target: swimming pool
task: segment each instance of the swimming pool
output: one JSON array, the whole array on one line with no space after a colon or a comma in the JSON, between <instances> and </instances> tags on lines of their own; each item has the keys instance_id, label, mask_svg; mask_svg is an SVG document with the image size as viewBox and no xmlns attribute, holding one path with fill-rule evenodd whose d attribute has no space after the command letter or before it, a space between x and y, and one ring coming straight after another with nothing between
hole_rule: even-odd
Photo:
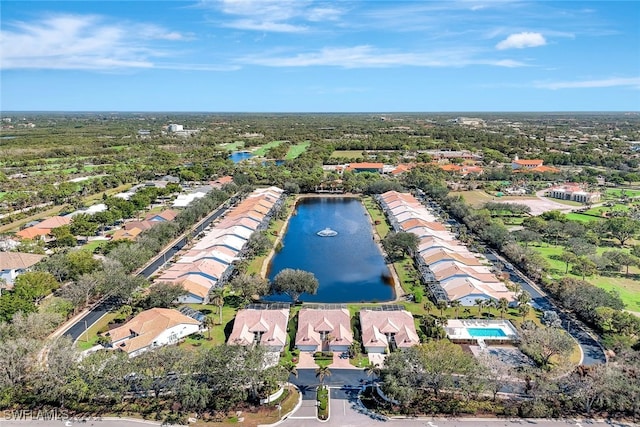
<instances>
[{"instance_id":1,"label":"swimming pool","mask_svg":"<svg viewBox=\"0 0 640 427\"><path fill-rule=\"evenodd\" d=\"M500 328L477 328L467 327L466 329L469 335L474 338L500 337L505 337L507 336L504 331Z\"/></svg>"}]
</instances>

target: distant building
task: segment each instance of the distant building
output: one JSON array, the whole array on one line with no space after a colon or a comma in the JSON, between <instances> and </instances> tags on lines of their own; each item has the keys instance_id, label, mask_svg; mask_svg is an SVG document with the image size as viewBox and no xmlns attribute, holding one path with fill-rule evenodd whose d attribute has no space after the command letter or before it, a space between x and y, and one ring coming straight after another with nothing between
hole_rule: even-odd
<instances>
[{"instance_id":1,"label":"distant building","mask_svg":"<svg viewBox=\"0 0 640 427\"><path fill-rule=\"evenodd\" d=\"M559 169L549 166L543 165L544 161L540 159L519 159L517 154L511 164L514 172L525 172L542 173L546 172L555 173L559 172Z\"/></svg>"},{"instance_id":2,"label":"distant building","mask_svg":"<svg viewBox=\"0 0 640 427\"><path fill-rule=\"evenodd\" d=\"M25 253L15 252L0 252L0 279L4 279L7 285L12 285L17 276L27 271L31 267L37 263L45 257L45 255Z\"/></svg>"},{"instance_id":3,"label":"distant building","mask_svg":"<svg viewBox=\"0 0 640 427\"><path fill-rule=\"evenodd\" d=\"M176 132L183 131L184 129L183 125L175 124L170 124L168 127L168 131L171 132Z\"/></svg>"},{"instance_id":4,"label":"distant building","mask_svg":"<svg viewBox=\"0 0 640 427\"><path fill-rule=\"evenodd\" d=\"M347 171L353 171L357 173L360 172L368 172L383 173L384 165L383 163L372 163L364 162L362 163L353 163L349 164L346 168Z\"/></svg>"},{"instance_id":5,"label":"distant building","mask_svg":"<svg viewBox=\"0 0 640 427\"><path fill-rule=\"evenodd\" d=\"M586 188L576 183L571 183L552 187L546 190L545 195L557 199L574 201L582 203L594 203L599 201L601 197L600 192L592 192L586 191Z\"/></svg>"},{"instance_id":6,"label":"distant building","mask_svg":"<svg viewBox=\"0 0 640 427\"><path fill-rule=\"evenodd\" d=\"M484 127L486 122L482 119L478 118L458 117L459 118L453 119L454 123L456 123L460 125L476 127Z\"/></svg>"},{"instance_id":7,"label":"distant building","mask_svg":"<svg viewBox=\"0 0 640 427\"><path fill-rule=\"evenodd\" d=\"M16 233L16 236L23 239L30 239L43 238L49 234L50 234L51 230L71 223L71 216L54 216L56 217L51 217L33 226L23 229Z\"/></svg>"}]
</instances>

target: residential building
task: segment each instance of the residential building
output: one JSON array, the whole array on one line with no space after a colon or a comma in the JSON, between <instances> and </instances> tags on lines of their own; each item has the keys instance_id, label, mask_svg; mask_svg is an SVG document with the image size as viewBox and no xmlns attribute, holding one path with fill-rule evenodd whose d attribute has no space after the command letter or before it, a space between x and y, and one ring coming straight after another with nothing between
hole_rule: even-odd
<instances>
[{"instance_id":1,"label":"residential building","mask_svg":"<svg viewBox=\"0 0 640 427\"><path fill-rule=\"evenodd\" d=\"M378 200L394 230L410 232L418 236L419 240L418 249L414 255L422 279L435 299L447 302L457 300L467 306L474 305L476 299L497 300L504 297L511 302L515 302L515 294L491 272L489 261L480 255L472 253L424 206L413 195L391 191L378 196Z\"/></svg>"},{"instance_id":2,"label":"residential building","mask_svg":"<svg viewBox=\"0 0 640 427\"><path fill-rule=\"evenodd\" d=\"M44 258L45 258L45 255L25 253L15 252L4 252L0 252L0 277L6 284L12 286L17 276L29 270L34 265Z\"/></svg>"},{"instance_id":3,"label":"residential building","mask_svg":"<svg viewBox=\"0 0 640 427\"><path fill-rule=\"evenodd\" d=\"M228 345L238 345L247 346L258 344L264 347L267 351L276 352L283 352L287 339L287 326L289 318L289 308L272 308L267 305L255 305L250 308L239 310L236 315L232 331L227 342Z\"/></svg>"},{"instance_id":4,"label":"residential building","mask_svg":"<svg viewBox=\"0 0 640 427\"><path fill-rule=\"evenodd\" d=\"M154 308L140 313L123 325L110 330L107 334L111 339L111 347L128 353L129 357L134 357L152 349L167 345L175 344L185 337L200 331L201 327L201 322L183 314L176 310L163 308Z\"/></svg>"},{"instance_id":5,"label":"residential building","mask_svg":"<svg viewBox=\"0 0 640 427\"><path fill-rule=\"evenodd\" d=\"M362 343L367 353L384 353L398 349L404 349L419 344L420 342L416 329L414 319L411 313L405 310L400 310L384 311L378 310L364 309L359 312L360 322L362 333Z\"/></svg>"},{"instance_id":6,"label":"residential building","mask_svg":"<svg viewBox=\"0 0 640 427\"><path fill-rule=\"evenodd\" d=\"M362 172L368 172L383 173L384 165L383 163L374 163L364 162L362 163L352 163L347 166L345 170L350 171L357 172L355 173Z\"/></svg>"},{"instance_id":7,"label":"residential building","mask_svg":"<svg viewBox=\"0 0 640 427\"><path fill-rule=\"evenodd\" d=\"M334 309L306 308L301 309L298 315L298 327L295 342L296 347L301 351L311 352L320 351L325 351L342 352L347 351L349 347L353 342L353 334L351 329L350 314L347 308Z\"/></svg>"},{"instance_id":8,"label":"residential building","mask_svg":"<svg viewBox=\"0 0 640 427\"><path fill-rule=\"evenodd\" d=\"M32 226L19 231L15 235L23 239L30 239L43 238L49 234L50 234L51 230L71 223L71 216L54 216L46 219L39 223Z\"/></svg>"}]
</instances>

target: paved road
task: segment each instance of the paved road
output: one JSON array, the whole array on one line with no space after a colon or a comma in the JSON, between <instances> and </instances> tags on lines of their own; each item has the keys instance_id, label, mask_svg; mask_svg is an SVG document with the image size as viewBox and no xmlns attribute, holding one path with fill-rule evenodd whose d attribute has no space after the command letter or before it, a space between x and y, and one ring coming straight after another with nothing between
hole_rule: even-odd
<instances>
[{"instance_id":1,"label":"paved road","mask_svg":"<svg viewBox=\"0 0 640 427\"><path fill-rule=\"evenodd\" d=\"M521 272L501 256L491 249L488 249L487 258L491 261L499 261L505 265L509 272L511 281L518 284L531 295L533 304L534 302L541 310L552 310L557 312L562 322L563 327L576 339L583 351L583 365L591 365L595 364L606 363L606 357L600 345L573 319L566 313L554 306L547 296L540 292L536 285Z\"/></svg>"},{"instance_id":2,"label":"paved road","mask_svg":"<svg viewBox=\"0 0 640 427\"><path fill-rule=\"evenodd\" d=\"M68 336L75 342L82 334L96 322L119 304L118 300L114 298L107 298L99 303L94 307L84 316L79 319L70 327L64 332L63 336ZM185 236L175 241L171 247L167 248L162 252L148 265L137 274L148 279L152 275L174 255L187 244L188 238ZM192 231L187 233L196 235L203 231L206 227L219 217L225 213L236 199L232 199L224 204L210 215L198 223Z\"/></svg>"},{"instance_id":3,"label":"paved road","mask_svg":"<svg viewBox=\"0 0 640 427\"><path fill-rule=\"evenodd\" d=\"M322 423L314 417L314 407L303 405L279 425L285 427L318 427L322 426L341 427L367 427L379 425L390 425L400 427L518 427L526 426L547 427L573 426L578 427L614 426L619 427L632 425L605 420L601 421L588 420L583 422L571 419L561 420L533 419L496 419L468 418L422 418L388 419L368 413L362 407L354 396L346 398L335 398L332 389L330 405L330 416L328 421Z\"/></svg>"},{"instance_id":4,"label":"paved road","mask_svg":"<svg viewBox=\"0 0 640 427\"><path fill-rule=\"evenodd\" d=\"M562 326L574 337L582 349L583 355L582 365L589 365L606 363L606 357L601 347L594 338L591 337L576 320L556 307L545 294L541 292L535 284L525 275L498 253L492 249L488 248L485 255L490 261L499 261L508 269L510 276L510 280L518 284L531 295L532 301L540 310L552 310L557 312L562 322ZM427 206L437 212L443 212L437 203L429 199L425 199ZM456 220L452 219L448 221L453 225L460 225Z\"/></svg>"}]
</instances>

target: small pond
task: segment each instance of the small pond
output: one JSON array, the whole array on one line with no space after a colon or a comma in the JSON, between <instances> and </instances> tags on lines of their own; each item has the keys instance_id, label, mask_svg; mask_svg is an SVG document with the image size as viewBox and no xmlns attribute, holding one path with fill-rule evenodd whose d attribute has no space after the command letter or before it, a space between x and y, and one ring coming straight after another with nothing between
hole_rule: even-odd
<instances>
[{"instance_id":1,"label":"small pond","mask_svg":"<svg viewBox=\"0 0 640 427\"><path fill-rule=\"evenodd\" d=\"M250 152L244 151L237 151L230 154L229 157L234 163L238 163L242 161L250 158L254 156Z\"/></svg>"}]
</instances>

